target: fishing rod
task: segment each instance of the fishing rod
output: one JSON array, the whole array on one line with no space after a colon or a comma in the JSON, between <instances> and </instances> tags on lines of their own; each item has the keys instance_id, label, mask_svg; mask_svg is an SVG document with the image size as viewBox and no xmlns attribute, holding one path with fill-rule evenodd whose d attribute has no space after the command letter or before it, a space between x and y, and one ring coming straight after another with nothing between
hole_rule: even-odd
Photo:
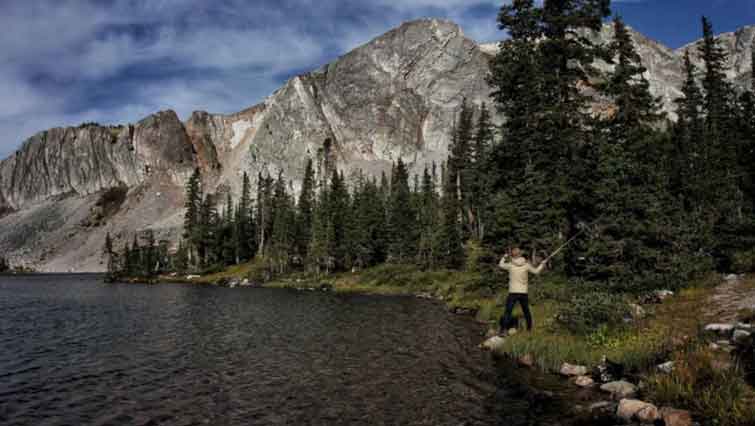
<instances>
[{"instance_id":1,"label":"fishing rod","mask_svg":"<svg viewBox=\"0 0 755 426\"><path fill-rule=\"evenodd\" d=\"M582 228L580 231L567 241L559 247L541 262L542 263L546 263L554 257L561 251L569 245L579 237L588 228Z\"/></svg>"},{"instance_id":2,"label":"fishing rod","mask_svg":"<svg viewBox=\"0 0 755 426\"><path fill-rule=\"evenodd\" d=\"M602 214L601 216L592 221L593 225L587 225L583 222L580 222L577 226L580 228L578 232L570 238L570 239L560 246L547 257L543 261L543 263L549 261L578 238L580 236L592 226L603 218Z\"/></svg>"}]
</instances>

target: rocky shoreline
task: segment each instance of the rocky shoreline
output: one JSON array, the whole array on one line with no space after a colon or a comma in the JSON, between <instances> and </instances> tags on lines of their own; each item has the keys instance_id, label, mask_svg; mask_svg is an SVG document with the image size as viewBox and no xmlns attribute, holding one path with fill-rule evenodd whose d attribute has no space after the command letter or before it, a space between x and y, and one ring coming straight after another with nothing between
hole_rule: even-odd
<instances>
[{"instance_id":1,"label":"rocky shoreline","mask_svg":"<svg viewBox=\"0 0 755 426\"><path fill-rule=\"evenodd\" d=\"M650 401L640 399L646 386L645 377L626 374L623 367L603 357L602 361L596 366L577 365L563 362L558 372L560 376L572 383L584 402L578 403L573 407L574 413L584 418L592 424L615 424L615 423L643 425L689 426L700 425L702 419L697 418L691 410L668 406L658 406ZM735 322L709 323L701 329L702 337L709 350L727 355L724 361L717 361L717 368L721 370L734 369L739 354L755 354L755 343L753 337L755 333L755 323L737 321ZM523 368L537 369L533 354L526 354L516 357L506 351L505 345L506 339L489 331L487 340L480 345L482 349L489 350L494 356L508 358ZM656 364L654 374L671 375L675 370L675 363L672 359ZM729 275L724 278L724 285L734 285L742 282L744 276ZM659 302L674 295L670 291L657 291L656 296L660 298ZM750 363L755 365L755 356Z\"/></svg>"}]
</instances>

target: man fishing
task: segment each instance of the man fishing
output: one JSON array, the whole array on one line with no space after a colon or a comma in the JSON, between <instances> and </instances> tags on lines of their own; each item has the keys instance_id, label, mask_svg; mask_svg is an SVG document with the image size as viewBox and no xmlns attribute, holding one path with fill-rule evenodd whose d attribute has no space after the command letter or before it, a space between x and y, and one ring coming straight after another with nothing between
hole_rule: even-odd
<instances>
[{"instance_id":1,"label":"man fishing","mask_svg":"<svg viewBox=\"0 0 755 426\"><path fill-rule=\"evenodd\" d=\"M528 289L529 273L539 275L544 269L550 257L542 262L537 267L533 267L523 255L518 247L511 250L511 256L504 255L499 263L499 267L509 272L509 293L506 302L505 312L500 321L500 336L505 336L509 326L513 309L517 302L520 304L526 320L528 332L532 330L532 319L528 299Z\"/></svg>"}]
</instances>

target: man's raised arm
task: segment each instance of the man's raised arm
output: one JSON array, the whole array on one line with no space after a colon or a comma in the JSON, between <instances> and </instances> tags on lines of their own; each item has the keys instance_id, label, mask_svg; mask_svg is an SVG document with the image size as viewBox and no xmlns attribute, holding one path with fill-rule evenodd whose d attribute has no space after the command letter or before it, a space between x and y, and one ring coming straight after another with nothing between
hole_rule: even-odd
<instances>
[{"instance_id":1,"label":"man's raised arm","mask_svg":"<svg viewBox=\"0 0 755 426\"><path fill-rule=\"evenodd\" d=\"M538 275L543 271L547 263L548 262L541 262L538 267L534 267L530 264L528 264L528 271L533 274Z\"/></svg>"}]
</instances>

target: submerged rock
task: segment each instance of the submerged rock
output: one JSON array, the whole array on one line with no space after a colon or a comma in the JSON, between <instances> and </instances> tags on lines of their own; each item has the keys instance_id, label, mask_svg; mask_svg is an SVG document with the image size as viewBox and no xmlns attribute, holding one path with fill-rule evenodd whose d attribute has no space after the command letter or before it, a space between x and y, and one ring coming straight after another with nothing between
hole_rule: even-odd
<instances>
[{"instance_id":1,"label":"submerged rock","mask_svg":"<svg viewBox=\"0 0 755 426\"><path fill-rule=\"evenodd\" d=\"M577 386L582 387L590 387L594 385L594 380L588 376L577 376L574 382Z\"/></svg>"},{"instance_id":2,"label":"submerged rock","mask_svg":"<svg viewBox=\"0 0 755 426\"><path fill-rule=\"evenodd\" d=\"M617 408L616 415L623 420L629 422L637 420L643 423L652 423L660 418L660 414L658 408L652 404L643 401L632 399L621 399Z\"/></svg>"}]
</instances>

